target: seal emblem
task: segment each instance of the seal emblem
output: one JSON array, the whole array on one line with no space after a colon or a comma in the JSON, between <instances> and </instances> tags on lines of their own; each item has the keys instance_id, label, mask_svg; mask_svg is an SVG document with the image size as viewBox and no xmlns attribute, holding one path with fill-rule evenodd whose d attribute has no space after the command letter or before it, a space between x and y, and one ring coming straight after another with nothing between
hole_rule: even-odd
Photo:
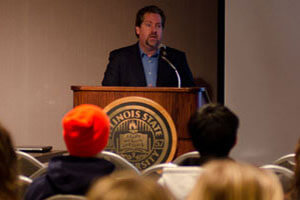
<instances>
[{"instance_id":1,"label":"seal emblem","mask_svg":"<svg viewBox=\"0 0 300 200\"><path fill-rule=\"evenodd\" d=\"M113 152L118 154L125 158L139 169L142 170L152 165L171 161L175 153L177 142L177 136L175 126L170 116L164 108L157 103L149 99L140 97L127 97L116 100L104 108L104 109L110 118L111 126L111 131L108 144L105 150Z\"/></svg>"}]
</instances>

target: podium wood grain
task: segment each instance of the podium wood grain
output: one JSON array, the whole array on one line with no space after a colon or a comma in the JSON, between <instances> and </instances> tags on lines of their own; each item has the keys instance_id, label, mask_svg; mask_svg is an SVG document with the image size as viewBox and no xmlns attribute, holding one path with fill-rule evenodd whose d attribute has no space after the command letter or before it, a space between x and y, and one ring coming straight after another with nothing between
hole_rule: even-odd
<instances>
[{"instance_id":1,"label":"podium wood grain","mask_svg":"<svg viewBox=\"0 0 300 200\"><path fill-rule=\"evenodd\" d=\"M146 87L109 87L87 86L70 86L73 91L73 105L76 106L82 104L92 104L97 105L103 108L115 100L121 98L131 96L136 96L148 98L156 102L166 109L172 118L176 127L178 139L177 152L176 150L175 158L182 154L190 151L194 151L190 138L187 131L187 124L190 116L201 106L200 103L201 94L200 88L195 87L191 88L183 88L153 87L154 88Z\"/></svg>"}]
</instances>

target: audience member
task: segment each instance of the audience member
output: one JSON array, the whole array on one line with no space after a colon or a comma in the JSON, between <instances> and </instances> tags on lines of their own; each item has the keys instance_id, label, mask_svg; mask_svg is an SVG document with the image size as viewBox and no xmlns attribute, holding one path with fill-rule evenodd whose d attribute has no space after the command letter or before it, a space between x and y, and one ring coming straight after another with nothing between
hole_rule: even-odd
<instances>
[{"instance_id":1,"label":"audience member","mask_svg":"<svg viewBox=\"0 0 300 200\"><path fill-rule=\"evenodd\" d=\"M188 124L188 130L195 148L200 154L200 159L188 159L181 165L202 165L207 162L214 159L229 159L229 153L236 143L237 137L237 131L239 124L239 120L237 116L230 110L226 107L222 105L216 104L207 104L202 107L193 115L191 117Z\"/></svg>"},{"instance_id":2,"label":"audience member","mask_svg":"<svg viewBox=\"0 0 300 200\"><path fill-rule=\"evenodd\" d=\"M85 195L92 181L96 178L102 177L111 173L114 169L114 165L106 160L94 157L104 149L108 142L110 126L108 117L102 109L94 105L84 104L74 108L65 115L62 121L63 127L63 137L70 156L58 156L53 158L49 163L47 174L36 179L31 185L27 191L25 198L27 200L41 200L56 194L64 194Z\"/></svg>"},{"instance_id":3,"label":"audience member","mask_svg":"<svg viewBox=\"0 0 300 200\"><path fill-rule=\"evenodd\" d=\"M288 200L300 200L300 138L296 147L295 156L295 174L292 186L290 191L287 193L286 198Z\"/></svg>"},{"instance_id":4,"label":"audience member","mask_svg":"<svg viewBox=\"0 0 300 200\"><path fill-rule=\"evenodd\" d=\"M9 133L5 128L0 125L0 199L3 200L17 200L18 198L18 182L17 157L15 151L13 147L12 141Z\"/></svg>"},{"instance_id":5,"label":"audience member","mask_svg":"<svg viewBox=\"0 0 300 200\"><path fill-rule=\"evenodd\" d=\"M250 165L246 164L239 163L227 160L216 160L204 165L204 171L200 176L196 185L187 200L196 200L200 199L211 200L283 200L283 192L280 184L276 176L271 173Z\"/></svg>"},{"instance_id":6,"label":"audience member","mask_svg":"<svg viewBox=\"0 0 300 200\"><path fill-rule=\"evenodd\" d=\"M225 106L217 104L208 104L203 106L194 114L190 118L188 125L188 130L195 148L200 153L200 158L188 158L178 165L189 166L201 166L212 160L219 159L223 159L232 160L229 156L230 151L236 143L237 133L239 122L238 117ZM195 184L200 173L198 173L199 169L194 169L186 170L185 168L184 172L179 171L177 172L173 172L169 175L164 172L158 182L169 189L177 200L184 200ZM181 179L181 181L174 181L174 173L185 174L185 178ZM180 187L180 191L176 190Z\"/></svg>"},{"instance_id":7,"label":"audience member","mask_svg":"<svg viewBox=\"0 0 300 200\"><path fill-rule=\"evenodd\" d=\"M103 178L99 180L92 186L87 194L87 200L147 200L165 200L172 199L169 193L161 186L155 181L146 177L136 175L132 174L128 175L120 174L119 175L109 176Z\"/></svg>"}]
</instances>

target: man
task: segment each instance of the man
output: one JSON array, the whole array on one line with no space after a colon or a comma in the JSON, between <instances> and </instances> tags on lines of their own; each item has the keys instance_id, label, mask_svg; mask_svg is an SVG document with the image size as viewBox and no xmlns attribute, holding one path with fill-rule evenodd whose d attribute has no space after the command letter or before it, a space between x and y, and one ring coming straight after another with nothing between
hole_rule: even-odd
<instances>
[{"instance_id":1,"label":"man","mask_svg":"<svg viewBox=\"0 0 300 200\"><path fill-rule=\"evenodd\" d=\"M26 200L42 200L57 194L64 194L85 195L92 182L96 179L112 173L115 167L113 163L95 156L106 147L108 141L110 126L109 119L105 112L100 108L98 106L86 104L81 104L70 111L63 117L63 136L70 156L56 156L50 160L46 174L34 180L27 190L25 197Z\"/></svg>"},{"instance_id":2,"label":"man","mask_svg":"<svg viewBox=\"0 0 300 200\"><path fill-rule=\"evenodd\" d=\"M239 124L239 120L237 116L225 106L217 104L208 104L200 108L200 110L193 115L191 117L188 124L188 130L195 148L200 154L200 159L189 159L185 161L182 165L202 165L207 162L214 159L229 159L229 153L236 143L237 137L237 131Z\"/></svg>"},{"instance_id":3,"label":"man","mask_svg":"<svg viewBox=\"0 0 300 200\"><path fill-rule=\"evenodd\" d=\"M166 187L175 197L175 199L180 200L186 199L194 187L201 173L205 173L202 168L198 168L194 166L202 166L210 161L225 159L229 162L233 160L229 157L229 153L236 143L237 135L237 131L239 124L239 120L235 114L223 105L215 104L208 104L203 106L193 115L191 117L188 123L188 130L195 148L200 153L200 158L188 158L179 164L186 167L179 167L172 169L164 169L161 178L159 179L159 183ZM185 166L193 166L191 168Z\"/></svg>"},{"instance_id":4,"label":"man","mask_svg":"<svg viewBox=\"0 0 300 200\"><path fill-rule=\"evenodd\" d=\"M178 72L181 79L181 87L189 87L194 86L193 77L187 63L185 53L172 48L167 47L160 50L161 42L163 34L163 30L165 25L165 16L162 10L155 6L148 6L139 10L136 17L135 33L138 38L138 42L133 45L112 51L109 57L109 62L102 83L103 86L127 86L170 87L178 87L178 79L175 71L168 62L162 58L162 54L173 64Z\"/></svg>"}]
</instances>

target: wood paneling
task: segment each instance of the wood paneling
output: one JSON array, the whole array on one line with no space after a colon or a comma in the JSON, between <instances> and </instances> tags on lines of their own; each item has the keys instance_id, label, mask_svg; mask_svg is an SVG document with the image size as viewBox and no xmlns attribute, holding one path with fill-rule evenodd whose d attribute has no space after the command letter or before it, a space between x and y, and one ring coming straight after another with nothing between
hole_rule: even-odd
<instances>
[{"instance_id":1,"label":"wood paneling","mask_svg":"<svg viewBox=\"0 0 300 200\"><path fill-rule=\"evenodd\" d=\"M191 114L195 112L200 106L201 90L200 88L156 88L134 87L107 87L85 86L72 86L71 88L74 93L74 106L76 106L85 103L94 104L99 106L103 108L110 103L115 100L124 97L132 96L136 96L148 98L156 102L166 109L172 118L176 127L177 134L178 138L178 145L176 154L175 158L185 152L193 151L194 149L191 143L190 138L187 131L187 124Z\"/></svg>"}]
</instances>

